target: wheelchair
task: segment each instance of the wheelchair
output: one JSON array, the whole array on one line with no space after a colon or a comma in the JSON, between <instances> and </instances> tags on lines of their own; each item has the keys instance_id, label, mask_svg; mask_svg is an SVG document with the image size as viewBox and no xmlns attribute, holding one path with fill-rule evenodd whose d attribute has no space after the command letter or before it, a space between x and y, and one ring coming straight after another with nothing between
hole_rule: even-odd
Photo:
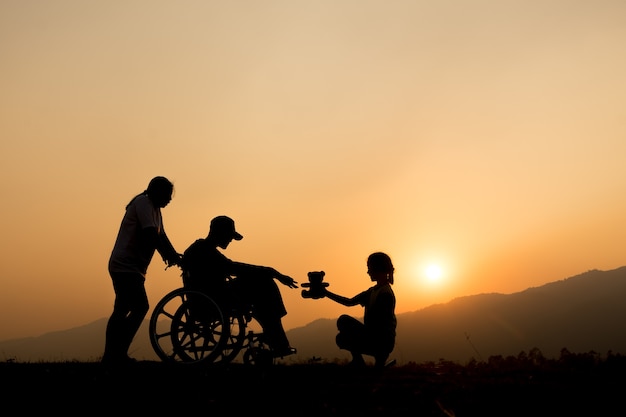
<instances>
[{"instance_id":1,"label":"wheelchair","mask_svg":"<svg viewBox=\"0 0 626 417\"><path fill-rule=\"evenodd\" d=\"M247 365L272 365L274 360L273 354L265 340L260 326L252 316L253 306L235 306L213 298L205 293L184 286L167 293L155 306L149 322L149 335L151 344L158 357L164 362L188 365L199 364L226 364L239 361Z\"/></svg>"}]
</instances>

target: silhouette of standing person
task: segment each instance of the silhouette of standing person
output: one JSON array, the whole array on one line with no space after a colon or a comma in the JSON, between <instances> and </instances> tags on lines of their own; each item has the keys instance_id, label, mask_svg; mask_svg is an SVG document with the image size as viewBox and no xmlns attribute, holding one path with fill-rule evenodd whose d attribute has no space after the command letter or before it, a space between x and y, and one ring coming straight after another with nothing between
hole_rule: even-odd
<instances>
[{"instance_id":1,"label":"silhouette of standing person","mask_svg":"<svg viewBox=\"0 0 626 417\"><path fill-rule=\"evenodd\" d=\"M185 287L199 291L227 302L238 302L253 307L252 314L261 326L274 357L283 357L297 352L290 345L282 324L282 319L287 313L280 291L274 279L291 288L297 288L297 282L292 278L270 267L254 265L233 261L226 257L218 248L226 249L233 240L240 240L244 237L235 230L234 220L226 216L217 216L211 220L209 233L206 238L197 239L183 254L183 278ZM236 300L229 299L229 294L234 294Z\"/></svg>"},{"instance_id":2,"label":"silhouette of standing person","mask_svg":"<svg viewBox=\"0 0 626 417\"><path fill-rule=\"evenodd\" d=\"M149 304L144 284L147 270L155 251L159 252L164 262L169 266L179 264L181 256L174 248L165 231L162 220L161 209L168 205L171 200L174 189L173 185L166 177L158 176L152 179L145 191L137 195L128 203L109 259L108 268L115 294L114 309L107 323L105 347L102 362L109 364L121 364L135 362L128 355L128 350L149 309Z\"/></svg>"},{"instance_id":3,"label":"silhouette of standing person","mask_svg":"<svg viewBox=\"0 0 626 417\"><path fill-rule=\"evenodd\" d=\"M396 334L395 295L391 287L394 281L394 268L390 257L382 252L374 252L367 259L367 273L376 284L351 298L345 297L334 293L323 287L323 294L328 298L338 303L349 307L359 305L364 306L364 318L363 323L350 315L341 315L337 321L338 334L335 338L338 348L350 351L352 355L352 365L359 366L365 366L363 355L374 356L376 367L383 367L394 347Z\"/></svg>"}]
</instances>

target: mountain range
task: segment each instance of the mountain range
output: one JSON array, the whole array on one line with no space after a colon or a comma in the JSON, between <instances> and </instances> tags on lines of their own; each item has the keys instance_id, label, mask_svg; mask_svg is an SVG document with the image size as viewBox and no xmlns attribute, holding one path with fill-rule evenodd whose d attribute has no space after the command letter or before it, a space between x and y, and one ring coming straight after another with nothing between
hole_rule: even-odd
<instances>
[{"instance_id":1,"label":"mountain range","mask_svg":"<svg viewBox=\"0 0 626 417\"><path fill-rule=\"evenodd\" d=\"M626 266L609 271L593 270L565 279L511 294L481 294L457 298L445 303L437 304L412 312L398 314L396 347L391 356L400 364L446 361L465 363L471 360L485 361L494 356L518 356L521 352L539 351L545 358L557 358L564 350L574 353L626 353ZM80 327L47 333L40 336L0 341L0 360L23 362L97 361L102 352L107 318L103 318ZM349 359L349 353L338 349L334 342L336 332L335 319L318 319L304 326L289 330L287 334L293 346L297 346L298 354L284 359L292 362L325 361L343 361ZM143 324L131 348L131 356L141 360L158 360L149 342L147 323Z\"/></svg>"}]
</instances>

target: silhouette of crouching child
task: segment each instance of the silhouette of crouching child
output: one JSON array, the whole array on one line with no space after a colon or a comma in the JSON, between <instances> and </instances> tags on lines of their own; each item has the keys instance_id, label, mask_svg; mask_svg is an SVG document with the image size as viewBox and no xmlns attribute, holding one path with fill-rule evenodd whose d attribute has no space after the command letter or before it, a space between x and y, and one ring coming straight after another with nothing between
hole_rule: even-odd
<instances>
[{"instance_id":1,"label":"silhouette of crouching child","mask_svg":"<svg viewBox=\"0 0 626 417\"><path fill-rule=\"evenodd\" d=\"M375 252L368 257L367 264L369 278L377 284L351 298L345 297L334 293L323 287L323 296L345 306L353 306L360 305L364 307L364 318L362 322L349 315L341 315L337 321L338 333L336 337L337 346L341 349L348 350L352 356L351 366L365 366L363 355L374 356L376 367L384 367L389 356L394 349L396 336L395 295L391 287L394 281L394 268L390 257L382 252Z\"/></svg>"},{"instance_id":2,"label":"silhouette of crouching child","mask_svg":"<svg viewBox=\"0 0 626 417\"><path fill-rule=\"evenodd\" d=\"M363 323L351 316L345 314L338 317L337 324L338 333L336 337L336 343L339 348L351 352L352 358L351 366L364 366L365 362L362 355L374 356L376 367L384 367L389 356L393 350L395 343L395 332L390 332L386 335L381 331L377 331L370 329Z\"/></svg>"}]
</instances>

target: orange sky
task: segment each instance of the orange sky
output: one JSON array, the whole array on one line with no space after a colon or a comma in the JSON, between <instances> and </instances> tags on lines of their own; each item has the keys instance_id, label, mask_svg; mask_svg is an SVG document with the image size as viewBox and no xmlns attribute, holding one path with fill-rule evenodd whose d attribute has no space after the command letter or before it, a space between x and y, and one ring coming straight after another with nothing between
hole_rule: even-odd
<instances>
[{"instance_id":1,"label":"orange sky","mask_svg":"<svg viewBox=\"0 0 626 417\"><path fill-rule=\"evenodd\" d=\"M177 195L163 213L168 234L179 252L207 233L210 218L223 213L233 217L245 239L232 244L225 253L233 259L272 266L302 282L308 271L324 269L332 289L350 297L370 285L364 262L371 251L388 251L396 266L397 313L409 312L456 297L486 292L512 293L595 269L612 269L626 265L626 174L626 53L626 4L622 1L492 1L350 0L185 1L143 0L111 2L7 0L0 2L0 171L4 179L1 186L0 341L78 326L111 314L114 293L105 267L126 203L158 174L174 181ZM289 313L284 322L288 329L343 313L362 314L326 300L304 300L299 291L281 287ZM156 258L146 283L152 307L167 292L181 285L178 270L165 268ZM430 263L440 265L443 274L437 283L427 280L423 271Z\"/></svg>"}]
</instances>

